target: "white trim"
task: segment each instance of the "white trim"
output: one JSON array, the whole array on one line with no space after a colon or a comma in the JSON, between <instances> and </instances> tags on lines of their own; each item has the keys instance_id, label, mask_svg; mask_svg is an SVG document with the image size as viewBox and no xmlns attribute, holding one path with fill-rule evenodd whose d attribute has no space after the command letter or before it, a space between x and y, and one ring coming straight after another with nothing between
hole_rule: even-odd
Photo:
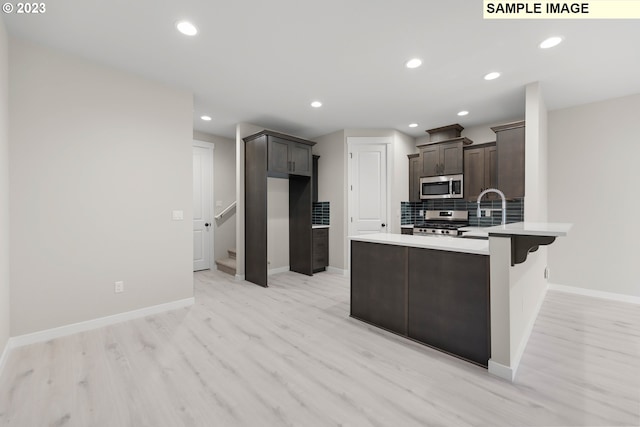
<instances>
[{"instance_id":1,"label":"white trim","mask_svg":"<svg viewBox=\"0 0 640 427\"><path fill-rule=\"evenodd\" d=\"M90 320L23 335L10 338L12 348L40 342L45 342L57 338L81 332L99 328L115 324L172 310L184 308L193 305L195 301L194 297L183 299L135 310Z\"/></svg>"},{"instance_id":2,"label":"white trim","mask_svg":"<svg viewBox=\"0 0 640 427\"><path fill-rule=\"evenodd\" d=\"M243 274L236 274L234 277L236 281L244 281L245 279L245 275Z\"/></svg>"},{"instance_id":3,"label":"white trim","mask_svg":"<svg viewBox=\"0 0 640 427\"><path fill-rule=\"evenodd\" d=\"M640 305L640 297L630 295L594 290L564 285L549 283L549 289L551 290L563 292L598 298Z\"/></svg>"},{"instance_id":4,"label":"white trim","mask_svg":"<svg viewBox=\"0 0 640 427\"><path fill-rule=\"evenodd\" d=\"M0 375L1 377L3 371L10 352L13 347L15 347L12 342L12 338L9 338L1 355L0 356Z\"/></svg>"},{"instance_id":5,"label":"white trim","mask_svg":"<svg viewBox=\"0 0 640 427\"><path fill-rule=\"evenodd\" d=\"M547 284L544 289L541 297L538 301L536 306L534 315L532 315L526 328L525 333L518 347L511 363L511 369L513 373L514 378L516 374L522 357L524 353L529 340L534 328L537 319L542 306L546 297L547 291L550 288Z\"/></svg>"},{"instance_id":6,"label":"white trim","mask_svg":"<svg viewBox=\"0 0 640 427\"><path fill-rule=\"evenodd\" d=\"M349 272L350 271L345 269L341 269L334 267L328 266L326 270L326 271L330 273L337 274L347 277L350 275Z\"/></svg>"},{"instance_id":7,"label":"white trim","mask_svg":"<svg viewBox=\"0 0 640 427\"><path fill-rule=\"evenodd\" d=\"M515 370L499 363L495 362L490 359L488 362L488 372L494 375L509 381L513 382L515 375Z\"/></svg>"},{"instance_id":8,"label":"white trim","mask_svg":"<svg viewBox=\"0 0 640 427\"><path fill-rule=\"evenodd\" d=\"M268 275L272 275L284 272L290 271L290 266L285 266L281 267L272 269L269 269L267 273Z\"/></svg>"}]
</instances>

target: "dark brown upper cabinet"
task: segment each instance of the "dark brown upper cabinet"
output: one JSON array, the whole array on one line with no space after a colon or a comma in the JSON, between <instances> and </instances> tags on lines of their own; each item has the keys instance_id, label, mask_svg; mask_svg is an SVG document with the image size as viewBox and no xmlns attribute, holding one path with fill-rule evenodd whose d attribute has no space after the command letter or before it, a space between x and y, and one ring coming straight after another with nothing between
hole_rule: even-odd
<instances>
[{"instance_id":1,"label":"dark brown upper cabinet","mask_svg":"<svg viewBox=\"0 0 640 427\"><path fill-rule=\"evenodd\" d=\"M463 145L471 144L473 142L465 137L460 137L445 142L422 144L418 146L422 160L421 177L459 174L463 173Z\"/></svg>"},{"instance_id":2,"label":"dark brown upper cabinet","mask_svg":"<svg viewBox=\"0 0 640 427\"><path fill-rule=\"evenodd\" d=\"M497 188L501 190L508 199L521 198L525 196L525 124L524 120L490 128L496 133L497 161Z\"/></svg>"},{"instance_id":3,"label":"dark brown upper cabinet","mask_svg":"<svg viewBox=\"0 0 640 427\"><path fill-rule=\"evenodd\" d=\"M420 154L408 154L409 166L409 202L420 202L420 186L419 182L421 175L422 168Z\"/></svg>"},{"instance_id":4,"label":"dark brown upper cabinet","mask_svg":"<svg viewBox=\"0 0 640 427\"><path fill-rule=\"evenodd\" d=\"M319 179L318 172L318 161L320 157L319 155L313 155L312 158L312 202L318 202L318 183Z\"/></svg>"},{"instance_id":5,"label":"dark brown upper cabinet","mask_svg":"<svg viewBox=\"0 0 640 427\"><path fill-rule=\"evenodd\" d=\"M459 174L463 174L463 146L473 143L467 138L459 136L464 128L458 124L453 124L446 126L427 130L430 142L418 145L420 152L420 158L422 163L420 173L421 177Z\"/></svg>"},{"instance_id":6,"label":"dark brown upper cabinet","mask_svg":"<svg viewBox=\"0 0 640 427\"><path fill-rule=\"evenodd\" d=\"M486 189L491 188L497 188L497 151L495 142L476 146L472 146L464 148L464 193L466 200L475 201L480 193ZM485 196L488 200L495 198L495 193L490 193Z\"/></svg>"},{"instance_id":7,"label":"dark brown upper cabinet","mask_svg":"<svg viewBox=\"0 0 640 427\"><path fill-rule=\"evenodd\" d=\"M286 178L288 175L311 176L312 170L312 147L307 141L284 135L273 132L267 133L268 143L268 170L269 176Z\"/></svg>"},{"instance_id":8,"label":"dark brown upper cabinet","mask_svg":"<svg viewBox=\"0 0 640 427\"><path fill-rule=\"evenodd\" d=\"M312 247L312 188L311 177L312 161L311 148L316 143L284 134L265 130L244 138L245 144L245 277L247 281L267 287L267 177L286 178L289 182L289 255L290 271L311 275L313 270Z\"/></svg>"}]
</instances>

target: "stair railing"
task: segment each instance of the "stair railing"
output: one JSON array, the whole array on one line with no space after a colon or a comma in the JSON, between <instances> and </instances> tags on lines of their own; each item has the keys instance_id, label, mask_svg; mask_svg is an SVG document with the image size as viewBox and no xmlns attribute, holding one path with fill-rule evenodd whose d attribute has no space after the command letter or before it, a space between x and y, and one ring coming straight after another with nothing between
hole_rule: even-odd
<instances>
[{"instance_id":1,"label":"stair railing","mask_svg":"<svg viewBox=\"0 0 640 427\"><path fill-rule=\"evenodd\" d=\"M234 201L226 208L217 215L214 217L216 221L221 219L228 213L235 209L236 205L236 201Z\"/></svg>"}]
</instances>

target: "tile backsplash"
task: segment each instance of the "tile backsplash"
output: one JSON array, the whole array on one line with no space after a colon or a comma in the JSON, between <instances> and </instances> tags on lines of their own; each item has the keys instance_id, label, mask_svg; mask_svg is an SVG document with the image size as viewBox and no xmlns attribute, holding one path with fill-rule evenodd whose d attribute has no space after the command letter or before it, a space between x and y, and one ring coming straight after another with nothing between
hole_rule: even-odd
<instances>
[{"instance_id":1,"label":"tile backsplash","mask_svg":"<svg viewBox=\"0 0 640 427\"><path fill-rule=\"evenodd\" d=\"M478 220L477 213L477 203L473 201L446 199L436 199L417 202L401 202L401 225L413 224L422 220L419 214L420 210L467 210L469 213L469 225L483 227L501 224L501 200L483 200L481 203L481 210L491 209L491 217L483 217ZM510 223L523 221L524 213L524 199L520 198L507 201L507 211L506 222Z\"/></svg>"},{"instance_id":2,"label":"tile backsplash","mask_svg":"<svg viewBox=\"0 0 640 427\"><path fill-rule=\"evenodd\" d=\"M314 202L312 208L312 224L317 225L330 225L330 202Z\"/></svg>"}]
</instances>

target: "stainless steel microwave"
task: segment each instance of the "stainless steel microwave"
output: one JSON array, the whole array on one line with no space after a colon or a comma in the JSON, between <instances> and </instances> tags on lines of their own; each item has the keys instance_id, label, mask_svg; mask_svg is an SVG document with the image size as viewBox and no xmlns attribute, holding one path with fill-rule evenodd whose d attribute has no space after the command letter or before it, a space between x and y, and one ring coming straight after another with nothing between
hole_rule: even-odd
<instances>
[{"instance_id":1,"label":"stainless steel microwave","mask_svg":"<svg viewBox=\"0 0 640 427\"><path fill-rule=\"evenodd\" d=\"M420 198L425 199L463 198L463 177L462 173L457 175L453 175L429 177L424 177L420 178Z\"/></svg>"}]
</instances>

